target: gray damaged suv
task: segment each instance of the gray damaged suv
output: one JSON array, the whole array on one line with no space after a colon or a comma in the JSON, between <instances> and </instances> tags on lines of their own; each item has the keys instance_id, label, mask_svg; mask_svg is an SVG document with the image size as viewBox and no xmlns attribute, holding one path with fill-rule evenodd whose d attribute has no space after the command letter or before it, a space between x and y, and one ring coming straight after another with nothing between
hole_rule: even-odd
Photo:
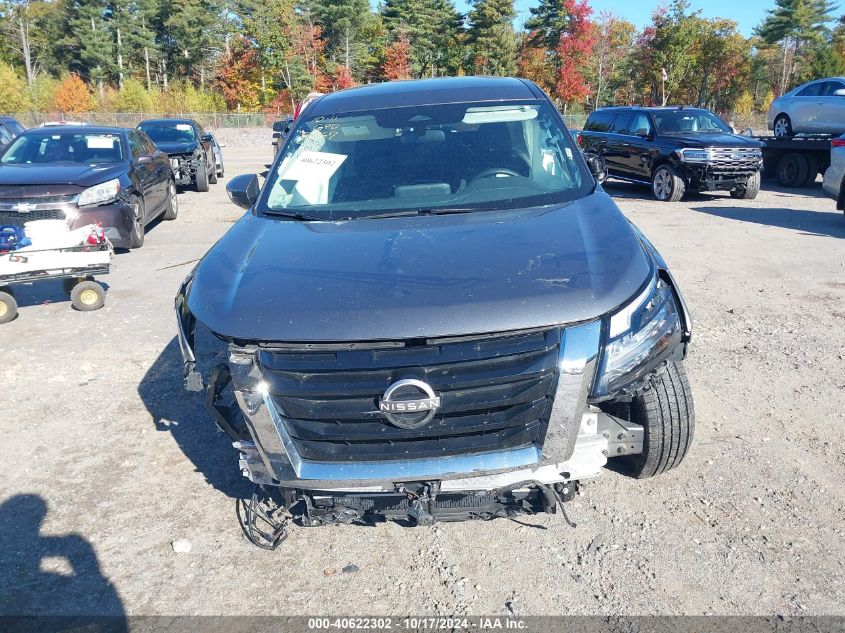
<instances>
[{"instance_id":1,"label":"gray damaged suv","mask_svg":"<svg viewBox=\"0 0 845 633\"><path fill-rule=\"evenodd\" d=\"M600 158L586 163L552 103L533 83L519 79L453 78L372 85L323 96L297 121L262 185L250 174L230 181L230 199L249 210L204 257L178 290L176 305L186 384L197 390L208 378L207 399L217 423L232 439L243 474L257 485L255 495L243 503L242 524L253 543L272 548L282 540L289 520L305 526L387 520L423 525L442 520L487 519L563 509L582 481L598 475L607 463L636 477L650 477L679 465L691 444L694 427L693 401L682 363L691 338L691 320L677 286L663 259L599 186ZM228 361L199 376L194 347L198 323L228 345Z\"/></svg>"}]
</instances>

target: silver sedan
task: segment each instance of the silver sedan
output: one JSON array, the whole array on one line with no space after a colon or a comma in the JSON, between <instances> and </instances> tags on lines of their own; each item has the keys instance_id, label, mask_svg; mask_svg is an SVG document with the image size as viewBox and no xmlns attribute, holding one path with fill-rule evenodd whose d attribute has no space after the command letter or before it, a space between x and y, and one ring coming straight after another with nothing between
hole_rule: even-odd
<instances>
[{"instance_id":1,"label":"silver sedan","mask_svg":"<svg viewBox=\"0 0 845 633\"><path fill-rule=\"evenodd\" d=\"M773 101L767 114L767 125L779 138L803 133L826 134L845 134L845 77L833 77L814 81L801 85Z\"/></svg>"},{"instance_id":2,"label":"silver sedan","mask_svg":"<svg viewBox=\"0 0 845 633\"><path fill-rule=\"evenodd\" d=\"M842 190L845 183L845 134L832 141L831 156L831 163L829 168L825 171L823 185L825 193L837 201L837 208L845 211L845 191Z\"/></svg>"}]
</instances>

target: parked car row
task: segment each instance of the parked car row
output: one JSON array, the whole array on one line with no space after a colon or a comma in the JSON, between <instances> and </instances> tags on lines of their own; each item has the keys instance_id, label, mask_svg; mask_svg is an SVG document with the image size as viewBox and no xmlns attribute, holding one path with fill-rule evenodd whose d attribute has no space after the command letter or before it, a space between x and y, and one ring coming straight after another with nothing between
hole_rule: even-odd
<instances>
[{"instance_id":1,"label":"parked car row","mask_svg":"<svg viewBox=\"0 0 845 633\"><path fill-rule=\"evenodd\" d=\"M158 217L171 221L178 216L177 185L194 185L198 191L207 191L223 172L222 153L216 140L194 121L185 119L161 119L142 122L136 129L85 125L48 126L26 130L20 129L0 151L0 226L23 226L33 220L64 219L70 230L90 224L99 224L115 248L139 249L144 243L146 226ZM8 120L0 118L0 125L8 126Z\"/></svg>"}]
</instances>

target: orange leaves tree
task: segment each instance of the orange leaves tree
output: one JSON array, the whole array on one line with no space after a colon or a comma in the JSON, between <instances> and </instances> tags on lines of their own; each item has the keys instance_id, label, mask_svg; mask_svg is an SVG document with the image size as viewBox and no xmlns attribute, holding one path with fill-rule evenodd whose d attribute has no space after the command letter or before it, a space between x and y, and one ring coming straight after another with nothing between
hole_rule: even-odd
<instances>
[{"instance_id":1,"label":"orange leaves tree","mask_svg":"<svg viewBox=\"0 0 845 633\"><path fill-rule=\"evenodd\" d=\"M531 70L540 84L547 88L551 85L551 94L565 105L579 102L588 94L590 89L582 70L587 66L595 43L595 30L590 19L591 10L587 0L541 0L537 6L530 9L531 16L525 25L530 31L521 51L519 65L521 69Z\"/></svg>"},{"instance_id":2,"label":"orange leaves tree","mask_svg":"<svg viewBox=\"0 0 845 633\"><path fill-rule=\"evenodd\" d=\"M568 28L561 33L556 49L558 64L555 91L559 98L566 104L578 102L586 98L590 92L590 88L585 79L583 70L588 64L595 42L595 33L590 18L591 10L586 0L563 0L561 4L569 17Z\"/></svg>"},{"instance_id":3,"label":"orange leaves tree","mask_svg":"<svg viewBox=\"0 0 845 633\"><path fill-rule=\"evenodd\" d=\"M232 44L229 51L225 56L216 82L229 108L233 110L238 109L249 111L257 110L259 106L258 97L259 93L260 73L256 52L248 40L241 35Z\"/></svg>"},{"instance_id":4,"label":"orange leaves tree","mask_svg":"<svg viewBox=\"0 0 845 633\"><path fill-rule=\"evenodd\" d=\"M411 78L410 47L410 43L406 33L402 33L397 41L386 47L385 52L385 60L382 69L384 77L389 81L396 80L406 80Z\"/></svg>"},{"instance_id":5,"label":"orange leaves tree","mask_svg":"<svg viewBox=\"0 0 845 633\"><path fill-rule=\"evenodd\" d=\"M75 114L90 112L92 109L92 94L89 87L77 74L73 73L66 76L59 84L53 96L53 107L59 112Z\"/></svg>"}]
</instances>

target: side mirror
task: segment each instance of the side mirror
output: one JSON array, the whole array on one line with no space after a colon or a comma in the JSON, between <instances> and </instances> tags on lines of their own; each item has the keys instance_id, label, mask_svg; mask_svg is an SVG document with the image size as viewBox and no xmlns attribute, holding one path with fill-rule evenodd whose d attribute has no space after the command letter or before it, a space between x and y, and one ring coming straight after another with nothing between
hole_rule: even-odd
<instances>
[{"instance_id":1,"label":"side mirror","mask_svg":"<svg viewBox=\"0 0 845 633\"><path fill-rule=\"evenodd\" d=\"M202 136L201 139L204 142L213 142L213 136L210 134L206 134Z\"/></svg>"},{"instance_id":2,"label":"side mirror","mask_svg":"<svg viewBox=\"0 0 845 633\"><path fill-rule=\"evenodd\" d=\"M286 127L287 123L286 121L275 121L272 126L272 130L275 132L283 132Z\"/></svg>"},{"instance_id":3,"label":"side mirror","mask_svg":"<svg viewBox=\"0 0 845 633\"><path fill-rule=\"evenodd\" d=\"M604 158L598 154L589 153L583 155L591 172L594 177L599 183L603 183L607 178L607 172Z\"/></svg>"},{"instance_id":4,"label":"side mirror","mask_svg":"<svg viewBox=\"0 0 845 633\"><path fill-rule=\"evenodd\" d=\"M238 206L245 209L249 208L254 204L258 197L260 189L257 175L253 174L247 174L234 177L226 186L227 193L231 201Z\"/></svg>"},{"instance_id":5,"label":"side mirror","mask_svg":"<svg viewBox=\"0 0 845 633\"><path fill-rule=\"evenodd\" d=\"M845 96L845 88L842 88L835 90L833 93L834 96Z\"/></svg>"}]
</instances>

